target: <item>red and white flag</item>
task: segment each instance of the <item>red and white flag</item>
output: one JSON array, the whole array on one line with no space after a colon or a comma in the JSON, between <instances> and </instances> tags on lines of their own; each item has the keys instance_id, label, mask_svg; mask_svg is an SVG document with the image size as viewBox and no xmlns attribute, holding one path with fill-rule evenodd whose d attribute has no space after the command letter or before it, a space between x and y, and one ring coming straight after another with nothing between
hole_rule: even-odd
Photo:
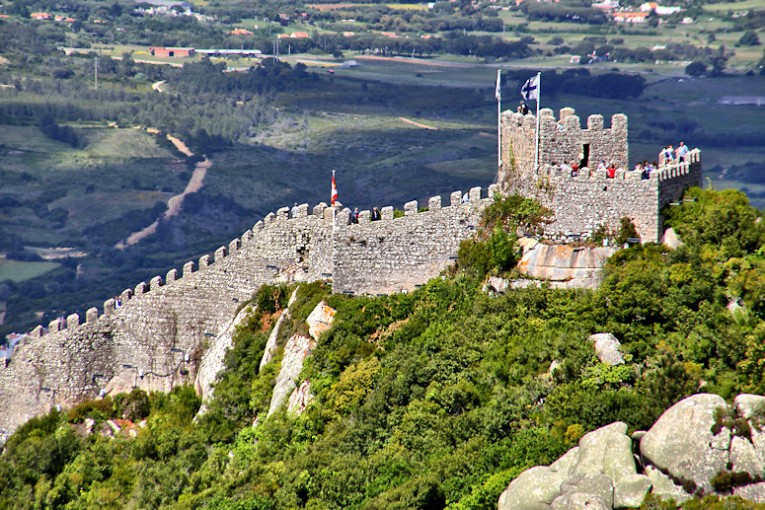
<instances>
[{"instance_id":1,"label":"red and white flag","mask_svg":"<svg viewBox=\"0 0 765 510\"><path fill-rule=\"evenodd\" d=\"M335 177L335 173L334 169L332 173L331 194L331 206L335 207L335 203L338 199L338 195Z\"/></svg>"}]
</instances>

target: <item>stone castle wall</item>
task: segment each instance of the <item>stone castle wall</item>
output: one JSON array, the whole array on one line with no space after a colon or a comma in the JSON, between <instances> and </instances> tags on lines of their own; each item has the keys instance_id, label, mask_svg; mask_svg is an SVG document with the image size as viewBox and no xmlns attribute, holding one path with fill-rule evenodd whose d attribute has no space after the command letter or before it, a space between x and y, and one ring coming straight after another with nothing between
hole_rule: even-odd
<instances>
[{"instance_id":1,"label":"stone castle wall","mask_svg":"<svg viewBox=\"0 0 765 510\"><path fill-rule=\"evenodd\" d=\"M335 237L334 280L334 292L390 293L410 289L436 276L455 259L460 242L470 236L477 229L482 209L491 200L486 195L482 197L481 188L472 188L469 193L469 201L462 204L460 192L451 193L449 206L442 206L441 196L433 197L428 201L427 211L419 212L417 201L409 202L405 205L405 216L393 220L393 208L385 208L381 211L383 220L371 223L368 214L360 214L359 223L346 226L338 230ZM341 218L339 224L347 224L346 218Z\"/></svg>"},{"instance_id":2,"label":"stone castle wall","mask_svg":"<svg viewBox=\"0 0 765 510\"><path fill-rule=\"evenodd\" d=\"M77 314L50 322L48 329L38 326L18 344L10 360L0 360L0 444L11 431L32 417L48 411L54 405L71 406L104 393L128 391L134 387L152 391L167 391L177 384L192 382L210 340L227 329L239 308L262 284L296 280L332 279L336 292L379 293L411 290L439 273L456 257L459 241L468 237L476 227L482 209L490 202L489 192L476 188L469 191L470 202L460 204L461 191L451 194L449 207L440 207L441 196L429 199L430 211L418 212L416 202L407 203L404 217L393 219L393 207L383 208L383 219L371 223L369 210L361 212L359 224L349 225L349 210L339 211L333 221L333 210L322 203L310 210L306 203L291 211L287 207L269 215L227 246L184 265L181 272L172 268L164 277L157 276L105 301L102 313L94 307L88 310L83 323Z\"/></svg>"},{"instance_id":3,"label":"stone castle wall","mask_svg":"<svg viewBox=\"0 0 765 510\"><path fill-rule=\"evenodd\" d=\"M587 238L603 225L612 230L618 228L621 217L631 218L643 242L659 242L663 229L660 208L678 199L688 187L701 185L701 163L699 150L690 151L684 162L665 167L651 173L650 178L642 180L640 172L628 171L627 118L622 113L612 116L611 127L605 128L602 115L591 115L587 121L587 128L583 129L573 109L563 108L557 121L551 109L540 110L539 170L535 169L534 161L535 141L535 117L530 114L524 116L518 113L505 112L502 116L502 165L499 182L503 192L514 193L535 198L553 211L556 220L546 228L546 237L558 240ZM557 165L570 162L587 163L575 177L561 171ZM600 161L614 164L618 169L614 179L607 179L605 173L594 171Z\"/></svg>"}]
</instances>

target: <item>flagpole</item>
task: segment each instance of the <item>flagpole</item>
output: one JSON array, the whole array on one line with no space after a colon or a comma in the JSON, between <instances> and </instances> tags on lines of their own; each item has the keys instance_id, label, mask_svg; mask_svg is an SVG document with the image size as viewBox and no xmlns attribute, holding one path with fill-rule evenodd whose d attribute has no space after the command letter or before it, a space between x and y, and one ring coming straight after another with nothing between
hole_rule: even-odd
<instances>
[{"instance_id":1,"label":"flagpole","mask_svg":"<svg viewBox=\"0 0 765 510\"><path fill-rule=\"evenodd\" d=\"M497 71L496 95L497 103L497 123L498 145L498 167L500 170L502 166L501 129L501 71L499 68Z\"/></svg>"},{"instance_id":2,"label":"flagpole","mask_svg":"<svg viewBox=\"0 0 765 510\"><path fill-rule=\"evenodd\" d=\"M336 188L335 173L335 169L332 172L332 188L331 192L330 203L332 210L332 239L331 243L332 247L331 266L332 270L332 283L334 288L334 276L335 266L334 266L336 258L335 249L336 244L337 244L335 239L336 235L336 214L335 199L334 199Z\"/></svg>"},{"instance_id":3,"label":"flagpole","mask_svg":"<svg viewBox=\"0 0 765 510\"><path fill-rule=\"evenodd\" d=\"M541 72L537 72L537 90L536 113L536 126L535 149L535 170L538 174L539 168L539 146L540 138L539 140L540 122L539 109L541 97Z\"/></svg>"}]
</instances>

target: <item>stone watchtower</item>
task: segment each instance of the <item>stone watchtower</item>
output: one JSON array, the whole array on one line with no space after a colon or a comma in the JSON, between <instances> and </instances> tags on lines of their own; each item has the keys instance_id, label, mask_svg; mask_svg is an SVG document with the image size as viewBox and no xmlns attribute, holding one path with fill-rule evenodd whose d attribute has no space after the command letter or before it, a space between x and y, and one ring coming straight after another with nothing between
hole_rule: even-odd
<instances>
[{"instance_id":1,"label":"stone watchtower","mask_svg":"<svg viewBox=\"0 0 765 510\"><path fill-rule=\"evenodd\" d=\"M684 161L663 166L652 172L646 180L639 172L629 170L626 114L612 115L610 127L606 128L602 115L591 115L587 120L587 127L583 129L573 108L562 108L558 120L551 109L540 110L539 169L535 169L535 132L536 118L531 114L504 112L501 119L502 144L501 148L502 164L499 169L498 182L502 191L534 198L554 211L555 221L546 228L545 236L557 240L586 239L595 231L604 226L612 230L618 228L621 218L627 217L634 223L643 242L659 242L663 231L660 210L666 205L679 199L688 187L701 185L700 151L695 149L686 154ZM608 178L605 172L595 170L602 160L606 165L613 163L617 168L615 179ZM560 170L559 164L576 162L580 168L577 176Z\"/></svg>"}]
</instances>

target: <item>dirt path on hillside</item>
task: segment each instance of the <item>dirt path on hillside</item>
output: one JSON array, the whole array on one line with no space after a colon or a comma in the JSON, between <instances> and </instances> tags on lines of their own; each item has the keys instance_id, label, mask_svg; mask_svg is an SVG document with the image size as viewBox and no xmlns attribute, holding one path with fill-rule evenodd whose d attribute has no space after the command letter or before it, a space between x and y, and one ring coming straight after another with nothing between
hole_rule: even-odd
<instances>
[{"instance_id":1,"label":"dirt path on hillside","mask_svg":"<svg viewBox=\"0 0 765 510\"><path fill-rule=\"evenodd\" d=\"M438 130L438 128L431 126L426 125L415 121L413 121L404 117L399 117L400 120L408 124L421 128L431 130Z\"/></svg>"},{"instance_id":2,"label":"dirt path on hillside","mask_svg":"<svg viewBox=\"0 0 765 510\"><path fill-rule=\"evenodd\" d=\"M127 239L119 242L115 246L116 248L122 250L139 242L145 238L155 233L160 220L166 220L179 214L182 209L183 201L188 194L198 192L203 186L207 171L212 165L212 161L205 157L203 161L197 163L191 177L186 186L183 192L170 198L167 203L167 209L162 216L156 220L150 225L139 231L130 234ZM181 140L171 135L166 136L180 152L190 157L194 155L185 143Z\"/></svg>"}]
</instances>

